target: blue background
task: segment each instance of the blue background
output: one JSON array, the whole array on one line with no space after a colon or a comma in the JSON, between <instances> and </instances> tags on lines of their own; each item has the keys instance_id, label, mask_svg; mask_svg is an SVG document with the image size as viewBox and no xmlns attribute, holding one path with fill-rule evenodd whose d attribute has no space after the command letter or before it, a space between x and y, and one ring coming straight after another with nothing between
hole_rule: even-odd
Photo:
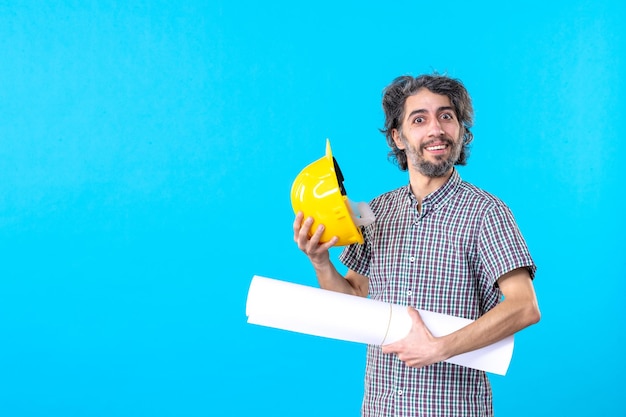
<instances>
[{"instance_id":1,"label":"blue background","mask_svg":"<svg viewBox=\"0 0 626 417\"><path fill-rule=\"evenodd\" d=\"M624 144L625 7L622 1L447 2L443 3L326 1L312 3L235 1L0 1L0 416L358 416L363 388L364 346L245 324L245 298L253 274L316 286L311 266L292 241L291 182L305 165L321 157L328 137L344 174L350 199L363 202L408 180L386 157L387 147L382 134L381 89L398 75L438 71L463 80L473 97L476 113L474 151L461 177L501 197L513 210L539 267L535 284L543 316L541 323L519 333L508 376L492 376L496 413L503 416L626 415L623 393L626 259L623 240Z\"/></svg>"}]
</instances>

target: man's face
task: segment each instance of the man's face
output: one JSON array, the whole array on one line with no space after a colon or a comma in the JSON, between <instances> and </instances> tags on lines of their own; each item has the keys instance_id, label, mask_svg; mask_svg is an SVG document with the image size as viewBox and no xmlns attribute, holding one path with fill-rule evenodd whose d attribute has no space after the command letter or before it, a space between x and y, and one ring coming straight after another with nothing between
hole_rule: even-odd
<instances>
[{"instance_id":1,"label":"man's face","mask_svg":"<svg viewBox=\"0 0 626 417\"><path fill-rule=\"evenodd\" d=\"M408 164L424 175L430 177L440 177L445 175L451 170L461 153L462 145L460 136L461 127L452 104L447 96L433 93L423 87L415 94L407 98L404 108L404 118L400 129L393 132L394 140L399 149L404 149L407 157Z\"/></svg>"}]
</instances>

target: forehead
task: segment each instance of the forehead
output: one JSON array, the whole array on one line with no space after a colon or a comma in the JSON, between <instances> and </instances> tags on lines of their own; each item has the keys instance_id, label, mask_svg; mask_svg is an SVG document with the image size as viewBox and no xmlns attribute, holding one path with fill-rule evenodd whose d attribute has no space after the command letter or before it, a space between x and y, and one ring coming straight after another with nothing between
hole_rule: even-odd
<instances>
[{"instance_id":1,"label":"forehead","mask_svg":"<svg viewBox=\"0 0 626 417\"><path fill-rule=\"evenodd\" d=\"M431 112L435 113L443 108L453 108L450 100L448 96L431 92L431 91L425 88L421 88L414 94L406 98L405 105L404 104L405 115L409 115L411 113L416 111L425 112Z\"/></svg>"}]
</instances>

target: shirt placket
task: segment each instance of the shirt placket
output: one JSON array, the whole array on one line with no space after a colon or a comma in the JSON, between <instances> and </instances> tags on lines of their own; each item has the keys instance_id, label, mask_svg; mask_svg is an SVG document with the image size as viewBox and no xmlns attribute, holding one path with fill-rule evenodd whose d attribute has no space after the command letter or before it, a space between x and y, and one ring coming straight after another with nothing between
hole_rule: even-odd
<instances>
[{"instance_id":1,"label":"shirt placket","mask_svg":"<svg viewBox=\"0 0 626 417\"><path fill-rule=\"evenodd\" d=\"M422 226L423 215L417 209L417 201L411 198L411 210L412 216L409 216L408 232L409 240L406 244L405 251L402 261L405 264L401 267L406 273L400 274L398 286L398 302L403 305L415 307L416 282L414 278L418 275L419 266L417 262L418 240L419 230ZM393 394L394 402L393 413L394 417L406 417L410 409L410 397L414 395L412 391L414 388L413 381L407 380L411 374L405 363L394 357L394 369Z\"/></svg>"}]
</instances>

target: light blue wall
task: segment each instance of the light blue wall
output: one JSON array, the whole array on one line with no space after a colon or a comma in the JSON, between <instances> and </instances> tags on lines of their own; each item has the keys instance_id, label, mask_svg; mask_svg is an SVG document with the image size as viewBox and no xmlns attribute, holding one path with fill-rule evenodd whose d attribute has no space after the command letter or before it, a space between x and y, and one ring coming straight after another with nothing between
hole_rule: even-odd
<instances>
[{"instance_id":1,"label":"light blue wall","mask_svg":"<svg viewBox=\"0 0 626 417\"><path fill-rule=\"evenodd\" d=\"M535 285L543 314L541 323L520 333L507 377L492 376L498 416L554 416L625 415L622 378L626 369L621 335L626 329L625 296L626 260L623 237L626 227L622 206L626 51L624 2L616 0L555 2L536 1L498 5L491 2L396 3L338 2L215 2L138 1L0 1L0 416L357 416L362 395L364 346L246 325L245 302L249 281L254 274L315 286L311 267L292 242L289 186L302 167L323 155L325 139L330 138L352 200L367 200L408 180L386 158L387 149L381 133L380 90L398 74L440 71L463 80L473 96L476 112L474 153L460 175L505 200L513 210L539 266Z\"/></svg>"}]
</instances>

